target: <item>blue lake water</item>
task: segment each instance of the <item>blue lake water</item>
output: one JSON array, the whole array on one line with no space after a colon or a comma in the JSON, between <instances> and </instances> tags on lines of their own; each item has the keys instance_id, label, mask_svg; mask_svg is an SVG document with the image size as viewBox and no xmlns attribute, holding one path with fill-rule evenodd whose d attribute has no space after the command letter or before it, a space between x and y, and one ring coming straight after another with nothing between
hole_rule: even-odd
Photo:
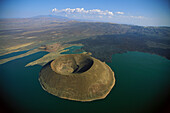
<instances>
[{"instance_id":1,"label":"blue lake water","mask_svg":"<svg viewBox=\"0 0 170 113\"><path fill-rule=\"evenodd\" d=\"M23 54L29 51L30 50L24 50L26 51L22 51L10 53L2 56L0 56L0 60L1 59L7 58L15 56L22 54Z\"/></svg>"},{"instance_id":2,"label":"blue lake water","mask_svg":"<svg viewBox=\"0 0 170 113\"><path fill-rule=\"evenodd\" d=\"M42 89L40 85L38 80L39 72L42 66L37 65L29 67L23 67L28 63L37 59L48 53L46 52L39 52L28 56L14 60L1 65L0 66L0 76L1 94L3 98L5 103L13 110L20 113L71 113L69 112L78 113L151 113L155 109L159 107L167 97L167 90L170 82L169 79L170 71L169 69L170 65L170 61L162 57L145 53L137 52L130 52L122 54L117 54L112 56L112 63L107 64L115 71L116 82L115 86L110 93L106 98L102 100L98 100L90 102L78 102L67 100L61 99L48 93Z\"/></svg>"}]
</instances>

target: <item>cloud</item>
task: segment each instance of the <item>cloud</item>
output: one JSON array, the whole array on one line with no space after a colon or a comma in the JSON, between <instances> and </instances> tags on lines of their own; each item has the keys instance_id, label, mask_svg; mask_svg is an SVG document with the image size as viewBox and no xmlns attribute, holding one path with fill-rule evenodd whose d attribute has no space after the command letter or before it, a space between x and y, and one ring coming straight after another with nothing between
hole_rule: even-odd
<instances>
[{"instance_id":1,"label":"cloud","mask_svg":"<svg viewBox=\"0 0 170 113\"><path fill-rule=\"evenodd\" d=\"M127 24L135 24L139 25L141 23L145 21L149 21L150 20L146 17L137 15L124 14L126 13L120 11L114 12L107 10L95 9L91 9L87 10L83 8L71 8L59 9L55 8L51 10L54 15L63 16L74 19L91 20L95 21L104 22L122 23Z\"/></svg>"},{"instance_id":2,"label":"cloud","mask_svg":"<svg viewBox=\"0 0 170 113\"><path fill-rule=\"evenodd\" d=\"M99 18L103 18L103 16L99 16Z\"/></svg>"},{"instance_id":3,"label":"cloud","mask_svg":"<svg viewBox=\"0 0 170 113\"><path fill-rule=\"evenodd\" d=\"M140 16L130 16L130 18L143 19L146 17Z\"/></svg>"},{"instance_id":4,"label":"cloud","mask_svg":"<svg viewBox=\"0 0 170 113\"><path fill-rule=\"evenodd\" d=\"M116 14L120 14L123 15L125 13L123 12L116 12Z\"/></svg>"},{"instance_id":5,"label":"cloud","mask_svg":"<svg viewBox=\"0 0 170 113\"><path fill-rule=\"evenodd\" d=\"M73 9L69 8L59 10L55 8L51 10L53 11L51 12L55 13L59 13L74 14L79 14L94 15L98 15L113 16L114 14L114 13L110 11L106 10L105 11L98 9L86 10L83 8L77 8Z\"/></svg>"},{"instance_id":6,"label":"cloud","mask_svg":"<svg viewBox=\"0 0 170 113\"><path fill-rule=\"evenodd\" d=\"M53 11L51 12L57 12L59 10L55 8L51 10Z\"/></svg>"}]
</instances>

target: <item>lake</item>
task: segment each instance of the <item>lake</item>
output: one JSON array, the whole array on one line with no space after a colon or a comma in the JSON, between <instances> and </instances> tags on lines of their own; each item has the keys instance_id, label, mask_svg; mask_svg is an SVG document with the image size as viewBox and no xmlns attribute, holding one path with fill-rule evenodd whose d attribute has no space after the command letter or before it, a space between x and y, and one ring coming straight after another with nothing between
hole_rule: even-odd
<instances>
[{"instance_id":1,"label":"lake","mask_svg":"<svg viewBox=\"0 0 170 113\"><path fill-rule=\"evenodd\" d=\"M1 59L7 58L15 56L22 54L23 54L29 51L30 50L24 50L26 51L22 51L10 53L2 56L0 56L0 60Z\"/></svg>"},{"instance_id":2,"label":"lake","mask_svg":"<svg viewBox=\"0 0 170 113\"><path fill-rule=\"evenodd\" d=\"M85 52L80 49L84 46L70 46L72 47L68 47L63 50L67 50L68 49L70 51L63 52L60 54L79 54L83 52ZM79 50L79 51L78 52L78 50Z\"/></svg>"},{"instance_id":3,"label":"lake","mask_svg":"<svg viewBox=\"0 0 170 113\"><path fill-rule=\"evenodd\" d=\"M170 71L169 69L170 65L170 61L162 57L156 55L152 55L147 53L135 52L129 52L121 54L116 54L112 56L112 62L107 64L112 68L115 73L116 81L115 85L108 96L104 99L90 102L79 102L61 99L48 93L42 89L38 80L39 72L42 66L37 65L29 67L23 67L28 63L37 59L48 53L46 52L40 52L21 58L0 65L0 76L1 94L4 104L4 106L8 106L10 109L20 113L71 113L69 112L78 113L144 113L153 112L159 108L163 104L165 100L168 96L167 93L170 81L169 80ZM67 52L64 53L67 54Z\"/></svg>"}]
</instances>

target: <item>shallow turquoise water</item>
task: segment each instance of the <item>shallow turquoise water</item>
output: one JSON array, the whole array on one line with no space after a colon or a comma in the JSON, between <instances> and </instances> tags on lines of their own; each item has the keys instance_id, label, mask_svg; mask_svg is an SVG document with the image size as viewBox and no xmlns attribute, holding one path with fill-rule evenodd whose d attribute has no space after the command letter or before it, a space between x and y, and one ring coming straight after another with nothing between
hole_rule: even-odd
<instances>
[{"instance_id":1,"label":"shallow turquoise water","mask_svg":"<svg viewBox=\"0 0 170 113\"><path fill-rule=\"evenodd\" d=\"M114 70L116 79L116 84L108 96L104 99L91 102L78 102L61 99L50 94L43 90L40 85L38 80L39 72L42 67L37 65L29 67L24 67L26 64L39 58L48 53L46 52L39 52L28 56L14 60L4 64L0 65L0 81L2 96L9 107L18 112L25 113L61 113L66 113L70 112L77 113L135 113L144 113L150 112L157 108L166 98L168 89L169 81L170 70L169 69L170 65L170 61L162 57L145 53L135 52L130 52L122 54L117 54L112 56L112 63L107 64Z\"/></svg>"},{"instance_id":2,"label":"shallow turquoise water","mask_svg":"<svg viewBox=\"0 0 170 113\"><path fill-rule=\"evenodd\" d=\"M81 46L73 46L63 49L65 50L69 49L69 51L63 52L60 54L78 54L82 53L82 51L78 51L78 52L75 50L80 49L83 47Z\"/></svg>"}]
</instances>

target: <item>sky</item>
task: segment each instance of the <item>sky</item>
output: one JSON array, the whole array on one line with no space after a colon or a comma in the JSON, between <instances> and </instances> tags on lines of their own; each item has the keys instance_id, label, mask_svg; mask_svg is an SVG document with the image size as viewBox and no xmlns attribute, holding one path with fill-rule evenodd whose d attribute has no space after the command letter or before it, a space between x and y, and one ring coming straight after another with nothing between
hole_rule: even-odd
<instances>
[{"instance_id":1,"label":"sky","mask_svg":"<svg viewBox=\"0 0 170 113\"><path fill-rule=\"evenodd\" d=\"M144 26L170 26L170 0L0 0L0 18L25 18L32 17L40 15L51 15L62 16L75 19L84 20L91 20L95 21L108 22L124 24L128 24Z\"/></svg>"}]
</instances>

